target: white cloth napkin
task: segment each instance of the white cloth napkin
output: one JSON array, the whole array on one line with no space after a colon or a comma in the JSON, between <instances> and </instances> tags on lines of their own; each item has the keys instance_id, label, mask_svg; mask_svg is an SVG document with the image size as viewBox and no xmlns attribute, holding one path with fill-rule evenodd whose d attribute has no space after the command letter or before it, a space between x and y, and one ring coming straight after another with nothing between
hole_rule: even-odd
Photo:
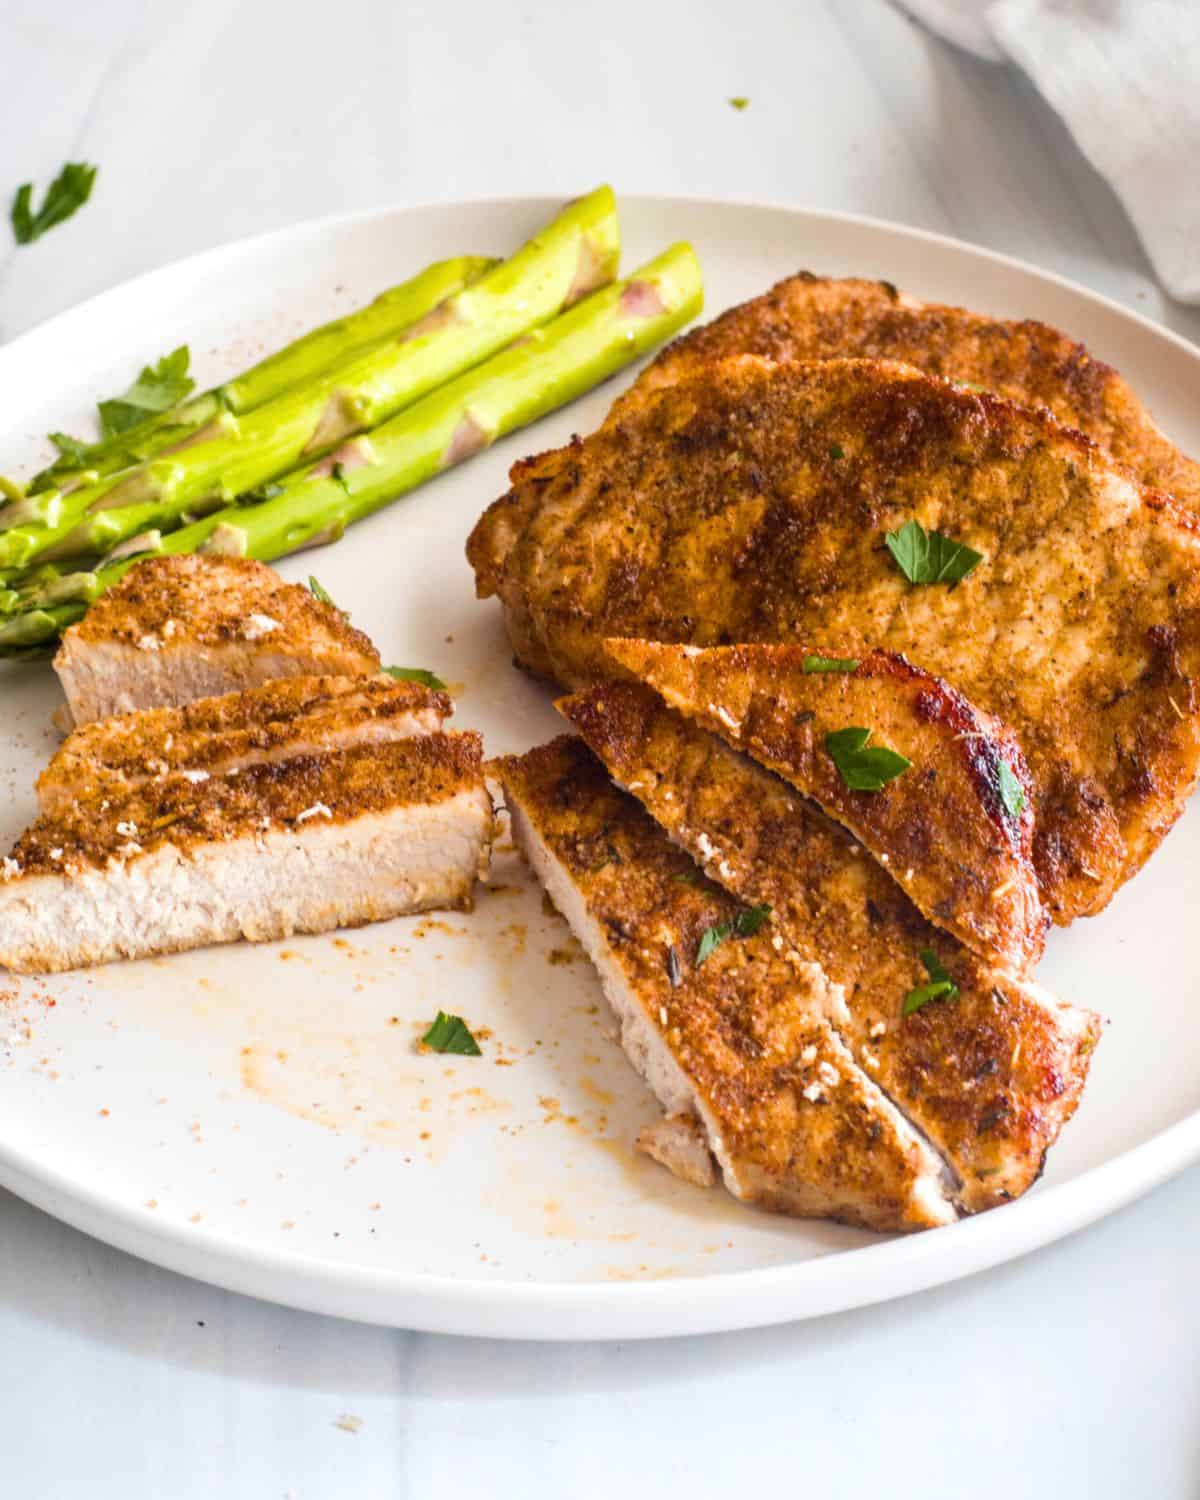
<instances>
[{"instance_id":1,"label":"white cloth napkin","mask_svg":"<svg viewBox=\"0 0 1200 1500\"><path fill-rule=\"evenodd\" d=\"M1070 130L1081 150L1117 192L1137 229L1162 283L1176 299L1200 303L1200 0L898 0L903 9L953 43L991 61L1011 60L1023 69Z\"/></svg>"}]
</instances>

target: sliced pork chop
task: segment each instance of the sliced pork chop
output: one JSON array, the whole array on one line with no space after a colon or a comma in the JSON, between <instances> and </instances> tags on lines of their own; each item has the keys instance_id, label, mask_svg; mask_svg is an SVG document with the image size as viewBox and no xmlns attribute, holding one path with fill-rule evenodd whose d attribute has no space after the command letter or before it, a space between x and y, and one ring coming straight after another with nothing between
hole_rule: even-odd
<instances>
[{"instance_id":1,"label":"sliced pork chop","mask_svg":"<svg viewBox=\"0 0 1200 1500\"><path fill-rule=\"evenodd\" d=\"M436 907L468 905L491 846L492 807L482 777L479 735L441 733L262 765L197 783L180 775L147 784L117 802L89 801L32 824L0 867L0 963L19 973L49 972L237 940L260 941L354 925Z\"/></svg>"},{"instance_id":2,"label":"sliced pork chop","mask_svg":"<svg viewBox=\"0 0 1200 1500\"><path fill-rule=\"evenodd\" d=\"M42 812L52 814L85 797L122 797L148 780L182 773L195 782L252 765L436 732L452 712L450 697L416 682L380 677L317 677L280 679L246 691L198 700L180 707L143 710L87 724L72 733L37 780L37 793Z\"/></svg>"},{"instance_id":3,"label":"sliced pork chop","mask_svg":"<svg viewBox=\"0 0 1200 1500\"><path fill-rule=\"evenodd\" d=\"M721 362L654 395L628 417L563 452L536 509L504 561L500 589L517 658L532 670L574 687L611 674L603 639L617 635L708 646L740 642L830 642L852 657L883 644L948 682L1016 733L1032 772L1036 865L1043 902L1058 923L1099 911L1159 844L1194 788L1200 763L1200 542L1195 521L1166 496L1139 489L1086 439L1039 413L894 365L857 360L777 366L748 357ZM983 561L957 585L909 583L884 543L912 520L982 554Z\"/></svg>"},{"instance_id":4,"label":"sliced pork chop","mask_svg":"<svg viewBox=\"0 0 1200 1500\"><path fill-rule=\"evenodd\" d=\"M790 961L776 952L768 925L755 935L728 941L697 963L703 934L737 917L740 904L702 877L631 798L618 791L579 740L566 737L523 755L490 764L503 786L515 840L594 962L621 1026L621 1045L664 1108L666 1119L640 1137L641 1146L688 1181L710 1181L714 1156L729 1191L737 1198L780 1212L807 1217L831 1217L878 1230L910 1230L946 1223L955 1213L942 1188L942 1164L856 1063L828 1022L844 1008L841 996L813 964Z\"/></svg>"},{"instance_id":5,"label":"sliced pork chop","mask_svg":"<svg viewBox=\"0 0 1200 1500\"><path fill-rule=\"evenodd\" d=\"M1200 515L1200 465L1169 442L1122 376L1069 336L1039 321L1001 321L957 307L924 303L886 282L819 277L803 272L672 342L649 366L609 417L615 421L652 392L695 374L699 367L732 355L751 354L782 362L844 358L888 359L907 363L926 373L981 387L1026 407L1046 407L1061 422L1086 434L1146 486L1167 491Z\"/></svg>"},{"instance_id":6,"label":"sliced pork chop","mask_svg":"<svg viewBox=\"0 0 1200 1500\"><path fill-rule=\"evenodd\" d=\"M1100 1029L1096 1016L1059 1002L1039 986L984 963L928 923L896 883L854 840L778 778L665 706L651 691L637 684L607 684L560 705L617 782L637 797L670 837L693 856L710 876L746 902L771 904L781 949L819 967L846 996L847 1012L837 1028L859 1064L942 1155L957 1175L956 1199L969 1212L989 1208L1022 1194L1039 1176L1047 1152L1079 1103ZM905 1015L908 997L931 982L929 958L958 989L953 997L931 998Z\"/></svg>"},{"instance_id":7,"label":"sliced pork chop","mask_svg":"<svg viewBox=\"0 0 1200 1500\"><path fill-rule=\"evenodd\" d=\"M271 568L253 560L202 555L150 558L137 564L66 632L54 661L74 725L140 709L176 705L250 687L280 677L375 674L381 669L379 655L367 636L350 626L339 610L302 587L284 582Z\"/></svg>"},{"instance_id":8,"label":"sliced pork chop","mask_svg":"<svg viewBox=\"0 0 1200 1500\"><path fill-rule=\"evenodd\" d=\"M981 956L1021 972L1041 957L1046 926L1032 861L1033 827L1029 774L1014 735L943 682L891 653L874 650L859 660L819 654L813 647L766 645L706 649L638 641L607 641L612 660L657 691L666 703L780 775L855 835L899 883L926 916ZM852 788L829 751L828 736L851 727L870 729L870 744L890 748L911 762L910 769L872 791Z\"/></svg>"}]
</instances>

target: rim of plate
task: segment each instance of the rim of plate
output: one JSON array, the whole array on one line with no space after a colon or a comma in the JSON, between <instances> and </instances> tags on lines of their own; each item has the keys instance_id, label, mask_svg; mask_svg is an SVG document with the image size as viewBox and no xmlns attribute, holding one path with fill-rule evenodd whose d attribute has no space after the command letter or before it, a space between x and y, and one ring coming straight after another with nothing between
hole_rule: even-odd
<instances>
[{"instance_id":1,"label":"rim of plate","mask_svg":"<svg viewBox=\"0 0 1200 1500\"><path fill-rule=\"evenodd\" d=\"M515 1339L602 1340L675 1336L760 1327L874 1304L969 1276L1053 1242L1133 1202L1200 1158L1199 1109L1145 1141L1079 1174L995 1211L943 1228L772 1267L643 1282L535 1282L506 1279L478 1280L399 1272L251 1248L200 1227L171 1225L26 1157L0 1138L0 1184L53 1217L143 1260L231 1291L322 1314L429 1332ZM537 211L574 195L549 193L434 200L322 216L210 247L131 278L50 316L0 347L0 376L29 343L52 335L60 325L205 263L260 252L275 243L353 229L425 212L490 208ZM1200 362L1200 351L1189 340L1114 299L1031 263L951 236L862 214L827 210L776 200L735 199L717 195L628 193L618 202L668 211L693 208L772 213L907 238L1033 277L1103 308Z\"/></svg>"}]
</instances>

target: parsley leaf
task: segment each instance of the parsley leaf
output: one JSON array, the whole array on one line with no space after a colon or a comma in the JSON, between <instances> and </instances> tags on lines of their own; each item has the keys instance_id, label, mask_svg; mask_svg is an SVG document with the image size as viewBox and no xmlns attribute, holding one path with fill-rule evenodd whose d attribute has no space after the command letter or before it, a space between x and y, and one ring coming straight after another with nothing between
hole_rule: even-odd
<instances>
[{"instance_id":1,"label":"parsley leaf","mask_svg":"<svg viewBox=\"0 0 1200 1500\"><path fill-rule=\"evenodd\" d=\"M121 396L98 403L103 437L108 438L121 433L136 425L149 416L169 410L193 391L196 382L188 375L190 352L186 344L161 358L155 365L144 367L135 383Z\"/></svg>"},{"instance_id":2,"label":"parsley leaf","mask_svg":"<svg viewBox=\"0 0 1200 1500\"><path fill-rule=\"evenodd\" d=\"M909 520L897 532L884 535L886 546L906 579L912 584L955 584L966 578L983 559L983 555L937 531L926 532L916 520Z\"/></svg>"},{"instance_id":3,"label":"parsley leaf","mask_svg":"<svg viewBox=\"0 0 1200 1500\"><path fill-rule=\"evenodd\" d=\"M830 458L836 461L840 460L845 457L844 450L841 445L835 442L830 445L829 450L829 454Z\"/></svg>"},{"instance_id":4,"label":"parsley leaf","mask_svg":"<svg viewBox=\"0 0 1200 1500\"><path fill-rule=\"evenodd\" d=\"M734 109L740 112L745 110L749 106L750 102L749 97L739 96L728 98L729 105Z\"/></svg>"},{"instance_id":5,"label":"parsley leaf","mask_svg":"<svg viewBox=\"0 0 1200 1500\"><path fill-rule=\"evenodd\" d=\"M710 927L703 932L696 952L695 963L697 967L703 963L717 947L731 936L733 931L733 922L727 921Z\"/></svg>"},{"instance_id":6,"label":"parsley leaf","mask_svg":"<svg viewBox=\"0 0 1200 1500\"><path fill-rule=\"evenodd\" d=\"M734 936L747 937L757 933L769 917L772 909L770 905L763 904L745 909L731 919L708 928L702 933L694 964L699 967L721 943Z\"/></svg>"},{"instance_id":7,"label":"parsley leaf","mask_svg":"<svg viewBox=\"0 0 1200 1500\"><path fill-rule=\"evenodd\" d=\"M674 874L671 878L672 883L695 885L700 882L700 873L695 870L688 870Z\"/></svg>"},{"instance_id":8,"label":"parsley leaf","mask_svg":"<svg viewBox=\"0 0 1200 1500\"><path fill-rule=\"evenodd\" d=\"M380 669L395 680L415 681L436 690L446 690L446 684L435 674L425 669L385 666Z\"/></svg>"},{"instance_id":9,"label":"parsley leaf","mask_svg":"<svg viewBox=\"0 0 1200 1500\"><path fill-rule=\"evenodd\" d=\"M471 1056L482 1056L480 1047L462 1018L440 1011L421 1040L424 1046L435 1052Z\"/></svg>"},{"instance_id":10,"label":"parsley leaf","mask_svg":"<svg viewBox=\"0 0 1200 1500\"><path fill-rule=\"evenodd\" d=\"M751 936L758 932L770 916L772 909L768 903L744 909L734 920L734 933L739 936Z\"/></svg>"},{"instance_id":11,"label":"parsley leaf","mask_svg":"<svg viewBox=\"0 0 1200 1500\"><path fill-rule=\"evenodd\" d=\"M32 207L33 184L28 182L19 187L11 206L11 223L18 245L30 243L52 228L70 218L90 197L98 168L85 163L66 163L48 189L41 206L35 213Z\"/></svg>"},{"instance_id":12,"label":"parsley leaf","mask_svg":"<svg viewBox=\"0 0 1200 1500\"><path fill-rule=\"evenodd\" d=\"M349 486L346 477L346 473L344 463L337 462L332 465L331 476L348 495L350 493Z\"/></svg>"},{"instance_id":13,"label":"parsley leaf","mask_svg":"<svg viewBox=\"0 0 1200 1500\"><path fill-rule=\"evenodd\" d=\"M836 658L819 655L806 655L803 659L802 670L804 674L829 673L854 673L860 664L858 659Z\"/></svg>"},{"instance_id":14,"label":"parsley leaf","mask_svg":"<svg viewBox=\"0 0 1200 1500\"><path fill-rule=\"evenodd\" d=\"M344 621L349 622L350 618L349 612L338 607L330 594L313 575L309 575L308 583L309 589L315 598L335 609L341 616Z\"/></svg>"},{"instance_id":15,"label":"parsley leaf","mask_svg":"<svg viewBox=\"0 0 1200 1500\"><path fill-rule=\"evenodd\" d=\"M1008 763L1001 758L998 767L998 788L1000 799L1006 813L1013 819L1019 818L1025 807L1025 794L1022 784Z\"/></svg>"},{"instance_id":16,"label":"parsley leaf","mask_svg":"<svg viewBox=\"0 0 1200 1500\"><path fill-rule=\"evenodd\" d=\"M959 990L940 960L935 950L927 948L921 950L919 955L930 979L930 983L916 987L905 996L902 1015L908 1016L931 1001L952 999L958 996Z\"/></svg>"},{"instance_id":17,"label":"parsley leaf","mask_svg":"<svg viewBox=\"0 0 1200 1500\"><path fill-rule=\"evenodd\" d=\"M884 746L867 746L872 730L862 727L850 727L828 733L824 746L847 787L853 790L876 793L887 783L909 769L912 763L897 752Z\"/></svg>"},{"instance_id":18,"label":"parsley leaf","mask_svg":"<svg viewBox=\"0 0 1200 1500\"><path fill-rule=\"evenodd\" d=\"M51 432L48 436L49 441L53 444L61 458L73 464L82 466L86 464L87 454L87 445L82 441L62 432Z\"/></svg>"}]
</instances>

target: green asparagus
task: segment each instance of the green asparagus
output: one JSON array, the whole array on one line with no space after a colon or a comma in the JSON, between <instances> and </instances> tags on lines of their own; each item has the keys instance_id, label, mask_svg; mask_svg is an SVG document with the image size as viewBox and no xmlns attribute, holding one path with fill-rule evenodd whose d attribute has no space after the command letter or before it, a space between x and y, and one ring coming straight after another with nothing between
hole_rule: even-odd
<instances>
[{"instance_id":1,"label":"green asparagus","mask_svg":"<svg viewBox=\"0 0 1200 1500\"><path fill-rule=\"evenodd\" d=\"M89 474L88 482L150 457L185 439L226 410L239 414L255 409L309 378L356 357L367 348L397 334L498 264L484 257L465 256L434 263L413 278L386 291L365 307L317 328L231 380L113 436L88 444L78 444L33 478L27 489L31 497Z\"/></svg>"},{"instance_id":2,"label":"green asparagus","mask_svg":"<svg viewBox=\"0 0 1200 1500\"><path fill-rule=\"evenodd\" d=\"M244 415L223 411L187 440L183 448L65 494L56 524L20 524L0 533L0 568L24 565L37 558L55 560L106 550L149 527L171 527L188 515L203 516L387 418L557 314L587 292L612 280L619 248L615 203L607 186L569 205L558 218L512 257L448 299L404 334ZM51 501L55 491L29 499Z\"/></svg>"},{"instance_id":3,"label":"green asparagus","mask_svg":"<svg viewBox=\"0 0 1200 1500\"><path fill-rule=\"evenodd\" d=\"M690 247L679 243L620 283L608 287L348 445L337 477L328 458L284 480L275 496L249 507L232 506L146 545L145 553L217 552L266 560L339 539L347 526L398 499L418 485L516 429L565 404L633 361L696 315L702 304L702 272ZM24 606L36 618L19 614L0 627L0 652L52 638L58 621L115 584L138 558L130 556L102 567L54 579L28 596Z\"/></svg>"}]
</instances>

